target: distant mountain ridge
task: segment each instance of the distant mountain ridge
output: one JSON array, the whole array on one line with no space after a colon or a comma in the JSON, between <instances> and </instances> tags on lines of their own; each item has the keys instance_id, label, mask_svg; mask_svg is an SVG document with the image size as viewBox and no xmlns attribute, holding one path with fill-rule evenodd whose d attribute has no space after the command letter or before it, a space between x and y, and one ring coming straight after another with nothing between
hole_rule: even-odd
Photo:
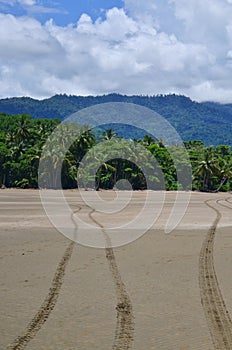
<instances>
[{"instance_id":1,"label":"distant mountain ridge","mask_svg":"<svg viewBox=\"0 0 232 350\"><path fill-rule=\"evenodd\" d=\"M198 103L185 96L172 94L168 95L146 96L131 96L116 94L111 94L99 96L69 96L65 94L63 95L56 95L50 98L42 100L38 100L28 97L19 97L0 99L0 112L4 112L8 114L28 114L35 118L58 118L62 120L81 109L101 103L114 102L121 102L134 103L151 109L163 116L170 122L180 135L184 141L195 140L200 140L204 142L206 146L213 145L226 144L232 146L232 104L221 104L213 102L206 102ZM146 120L144 120L144 127L146 124Z\"/></svg>"}]
</instances>

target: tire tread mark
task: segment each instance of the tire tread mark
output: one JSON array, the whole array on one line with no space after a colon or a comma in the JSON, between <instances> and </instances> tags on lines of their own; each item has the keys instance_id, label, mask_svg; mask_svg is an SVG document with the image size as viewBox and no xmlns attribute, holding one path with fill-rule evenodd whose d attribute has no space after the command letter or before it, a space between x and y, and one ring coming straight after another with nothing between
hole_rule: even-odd
<instances>
[{"instance_id":1,"label":"tire tread mark","mask_svg":"<svg viewBox=\"0 0 232 350\"><path fill-rule=\"evenodd\" d=\"M75 242L71 242L68 246L62 258L59 263L52 281L50 289L48 294L35 316L27 326L24 334L20 336L15 340L13 344L8 347L9 350L23 350L27 345L35 336L36 334L47 320L50 314L54 308L59 296L59 293L62 285L66 267L71 256Z\"/></svg>"},{"instance_id":2,"label":"tire tread mark","mask_svg":"<svg viewBox=\"0 0 232 350\"><path fill-rule=\"evenodd\" d=\"M232 324L230 316L228 312L220 289L215 270L213 253L214 249L214 240L218 224L221 218L221 214L215 207L210 204L210 199L204 202L208 207L215 211L216 217L213 223L209 229L201 249L199 261L199 283L201 296L201 300L205 315L209 328L215 349L220 350L228 350L232 349Z\"/></svg>"},{"instance_id":3,"label":"tire tread mark","mask_svg":"<svg viewBox=\"0 0 232 350\"><path fill-rule=\"evenodd\" d=\"M226 208L232 210L232 207L231 207L228 205L224 203L222 205L221 201L223 201L227 202L228 204L232 204L229 200L230 196L228 199L227 197L224 201L224 198L223 200L218 200L217 203L221 206Z\"/></svg>"},{"instance_id":4,"label":"tire tread mark","mask_svg":"<svg viewBox=\"0 0 232 350\"><path fill-rule=\"evenodd\" d=\"M23 334L23 335L17 337L13 343L9 345L7 349L12 350L23 350L32 339L36 336L37 332L41 329L43 325L47 320L54 308L58 299L60 291L62 286L66 268L69 261L71 257L75 243L74 241L71 241L65 251L58 265L53 278L51 284L48 295L47 295L36 314L27 326ZM72 217L72 221L76 224ZM75 231L78 229L76 225ZM81 209L80 207L78 211Z\"/></svg>"},{"instance_id":5,"label":"tire tread mark","mask_svg":"<svg viewBox=\"0 0 232 350\"><path fill-rule=\"evenodd\" d=\"M105 249L106 258L108 262L109 266L114 282L116 291L117 303L116 309L117 311L117 322L115 332L114 342L111 350L130 350L133 341L134 323L134 319L132 307L132 303L126 289L125 285L122 280L117 264L113 249L111 247L111 243L109 237L105 231L103 226L93 217L95 210L92 210L89 215L93 222L101 228L103 233L105 237L107 247Z\"/></svg>"}]
</instances>

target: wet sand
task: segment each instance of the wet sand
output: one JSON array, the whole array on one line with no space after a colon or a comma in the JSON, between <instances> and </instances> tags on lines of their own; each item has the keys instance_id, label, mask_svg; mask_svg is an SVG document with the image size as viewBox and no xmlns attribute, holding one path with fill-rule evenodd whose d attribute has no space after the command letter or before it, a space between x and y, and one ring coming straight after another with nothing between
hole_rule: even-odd
<instances>
[{"instance_id":1,"label":"wet sand","mask_svg":"<svg viewBox=\"0 0 232 350\"><path fill-rule=\"evenodd\" d=\"M110 250L92 248L72 243L52 226L45 213L41 204L38 191L24 190L0 190L0 259L1 263L0 276L0 349L25 349L35 350L118 349L159 349L164 350L183 349L232 349L232 343L230 331L230 314L232 317L232 234L232 193L209 194L193 193L187 210L181 222L169 236L164 233L165 225L174 203L175 193L170 192L166 194L164 206L158 219L146 234L130 244ZM134 201L128 210L120 212L120 219L126 220L138 212L138 205L144 198L145 192L136 192ZM73 211L83 204L77 191L65 191L66 197ZM109 219L102 214L93 213L91 218L104 227ZM113 193L103 192L99 195L105 200L112 199ZM90 220L86 207L80 215ZM211 234L213 241L213 249L207 246ZM119 219L115 213L115 223ZM209 269L213 266L213 272Z\"/></svg>"}]
</instances>

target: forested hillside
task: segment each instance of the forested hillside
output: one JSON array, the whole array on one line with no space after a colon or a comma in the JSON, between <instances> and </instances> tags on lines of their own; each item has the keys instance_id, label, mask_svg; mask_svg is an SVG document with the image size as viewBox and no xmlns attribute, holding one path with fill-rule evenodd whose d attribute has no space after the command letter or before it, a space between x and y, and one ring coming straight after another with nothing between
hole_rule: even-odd
<instances>
[{"instance_id":1,"label":"forested hillside","mask_svg":"<svg viewBox=\"0 0 232 350\"><path fill-rule=\"evenodd\" d=\"M184 96L174 95L162 95L150 97L148 96L125 96L117 94L110 94L101 96L88 96L86 97L78 96L56 95L48 99L38 100L26 97L18 98L9 98L0 100L0 112L5 112L9 114L28 114L35 118L58 118L62 120L72 114L79 110L96 104L110 102L126 102L138 104L149 108L160 114L168 120L176 129L184 141L197 140L203 141L206 146L224 144L232 146L232 104L228 104L224 105L210 102L200 103L195 102ZM131 137L130 132L130 128L122 127L121 132L124 137ZM142 128L146 126L146 119L141 127ZM116 131L120 134L120 128ZM141 134L140 137L145 136Z\"/></svg>"}]
</instances>

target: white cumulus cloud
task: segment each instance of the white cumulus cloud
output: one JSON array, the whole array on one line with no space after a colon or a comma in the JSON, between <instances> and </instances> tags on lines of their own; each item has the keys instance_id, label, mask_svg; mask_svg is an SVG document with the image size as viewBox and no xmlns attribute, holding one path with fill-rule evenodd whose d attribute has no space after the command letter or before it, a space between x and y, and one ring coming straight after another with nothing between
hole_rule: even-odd
<instances>
[{"instance_id":1,"label":"white cumulus cloud","mask_svg":"<svg viewBox=\"0 0 232 350\"><path fill-rule=\"evenodd\" d=\"M34 0L1 0L0 3L2 3L12 6L18 3L18 4L22 5L31 6L36 5L36 2L38 1Z\"/></svg>"},{"instance_id":2,"label":"white cumulus cloud","mask_svg":"<svg viewBox=\"0 0 232 350\"><path fill-rule=\"evenodd\" d=\"M220 101L232 101L232 88L231 84L232 72L232 19L229 12L232 6L227 0L207 0L203 3L198 0L149 0L145 3L140 0L125 0L125 9L113 8L107 11L105 19L98 19L94 22L87 14L83 14L77 21L76 25L58 26L52 19L44 25L32 18L0 14L0 97L26 95L37 97L45 97L56 93L79 94L98 94L114 92L130 94L154 94L174 92L186 94L198 100L212 99ZM33 0L20 0L26 5L32 5Z\"/></svg>"},{"instance_id":3,"label":"white cumulus cloud","mask_svg":"<svg viewBox=\"0 0 232 350\"><path fill-rule=\"evenodd\" d=\"M23 5L32 6L36 4L36 0L18 0L18 3Z\"/></svg>"}]
</instances>

